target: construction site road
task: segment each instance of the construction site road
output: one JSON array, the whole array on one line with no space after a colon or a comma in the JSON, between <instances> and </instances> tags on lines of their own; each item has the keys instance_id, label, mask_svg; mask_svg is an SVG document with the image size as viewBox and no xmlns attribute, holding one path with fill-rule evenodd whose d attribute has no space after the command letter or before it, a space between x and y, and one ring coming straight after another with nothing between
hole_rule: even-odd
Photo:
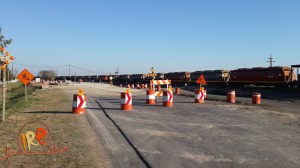
<instances>
[{"instance_id":1,"label":"construction site road","mask_svg":"<svg viewBox=\"0 0 300 168\"><path fill-rule=\"evenodd\" d=\"M141 89L132 89L133 103L133 110L129 111L124 111L120 110L120 92L124 92L127 89L103 84L78 84L80 85L68 86L67 92L73 92L77 89L82 88L88 96L87 109L86 114L87 118L99 137L102 143L109 154L113 167L202 167L206 168L217 167L225 167L252 168L262 167L266 168L283 167L296 168L300 167L300 110L300 104L294 104L291 106L286 102L284 109L282 101L277 107L276 101L268 101L269 105L233 104L229 104L222 101L206 100L204 104L198 104L194 103L194 97L174 95L174 105L172 108L162 107L162 97L158 98L155 105L145 105L146 91ZM251 102L251 99L244 98L241 100Z\"/></svg>"}]
</instances>

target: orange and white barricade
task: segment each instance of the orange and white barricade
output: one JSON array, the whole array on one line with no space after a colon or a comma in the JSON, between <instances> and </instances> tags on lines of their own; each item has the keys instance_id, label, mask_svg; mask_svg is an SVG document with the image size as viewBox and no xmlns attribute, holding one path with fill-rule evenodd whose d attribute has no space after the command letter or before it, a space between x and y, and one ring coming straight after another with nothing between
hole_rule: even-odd
<instances>
[{"instance_id":1,"label":"orange and white barricade","mask_svg":"<svg viewBox=\"0 0 300 168\"><path fill-rule=\"evenodd\" d=\"M261 104L261 94L259 93L254 92L256 93L252 93L252 104Z\"/></svg>"},{"instance_id":2,"label":"orange and white barricade","mask_svg":"<svg viewBox=\"0 0 300 168\"><path fill-rule=\"evenodd\" d=\"M235 91L233 90L229 91L227 93L227 102L229 103L233 103L234 105L235 101Z\"/></svg>"},{"instance_id":3,"label":"orange and white barricade","mask_svg":"<svg viewBox=\"0 0 300 168\"><path fill-rule=\"evenodd\" d=\"M87 97L84 93L83 95L83 90L80 90L78 94L74 94L73 97L73 101L72 112L75 114L81 114L85 113L86 103Z\"/></svg>"},{"instance_id":4,"label":"orange and white barricade","mask_svg":"<svg viewBox=\"0 0 300 168\"><path fill-rule=\"evenodd\" d=\"M132 96L129 89L127 89L126 92L121 92L121 110L123 110L127 111L132 110Z\"/></svg>"},{"instance_id":5,"label":"orange and white barricade","mask_svg":"<svg viewBox=\"0 0 300 168\"><path fill-rule=\"evenodd\" d=\"M163 91L163 106L168 107L172 107L173 105L173 95L172 88L167 91Z\"/></svg>"},{"instance_id":6,"label":"orange and white barricade","mask_svg":"<svg viewBox=\"0 0 300 168\"><path fill-rule=\"evenodd\" d=\"M146 93L146 104L155 104L155 94L154 90L147 90Z\"/></svg>"},{"instance_id":7,"label":"orange and white barricade","mask_svg":"<svg viewBox=\"0 0 300 168\"><path fill-rule=\"evenodd\" d=\"M205 93L204 95L204 90L198 90L198 89L194 91L195 95L195 103L204 103L204 99Z\"/></svg>"},{"instance_id":8,"label":"orange and white barricade","mask_svg":"<svg viewBox=\"0 0 300 168\"><path fill-rule=\"evenodd\" d=\"M157 87L158 91L155 92L155 96L163 96L163 91L161 90L161 86L159 85L167 85L167 89L168 87L168 85L171 84L171 80L152 80L150 83L150 90L151 88L152 90L151 85L153 85L153 90L155 90L155 86L158 85Z\"/></svg>"}]
</instances>

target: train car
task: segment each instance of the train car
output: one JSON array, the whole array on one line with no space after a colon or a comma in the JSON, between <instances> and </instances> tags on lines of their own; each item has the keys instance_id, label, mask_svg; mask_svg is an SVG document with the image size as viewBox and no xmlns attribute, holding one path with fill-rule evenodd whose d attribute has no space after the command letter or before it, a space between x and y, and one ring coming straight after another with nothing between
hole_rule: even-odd
<instances>
[{"instance_id":1,"label":"train car","mask_svg":"<svg viewBox=\"0 0 300 168\"><path fill-rule=\"evenodd\" d=\"M107 75L100 75L99 78L100 76L100 81L103 82L109 82L109 76Z\"/></svg>"},{"instance_id":2,"label":"train car","mask_svg":"<svg viewBox=\"0 0 300 168\"><path fill-rule=\"evenodd\" d=\"M235 84L237 83L245 85L251 85L249 84L258 85L274 85L287 84L295 80L295 75L291 69L290 67L267 67L269 68L262 67L258 67L256 68L249 68L251 69L246 68L234 70L231 71L229 83L231 84Z\"/></svg>"},{"instance_id":3,"label":"train car","mask_svg":"<svg viewBox=\"0 0 300 168\"><path fill-rule=\"evenodd\" d=\"M165 73L164 75L164 79L167 79L172 81L173 82L179 82L177 83L184 82L189 82L190 80L190 76L191 76L190 72L172 72L170 73Z\"/></svg>"},{"instance_id":4,"label":"train car","mask_svg":"<svg viewBox=\"0 0 300 168\"><path fill-rule=\"evenodd\" d=\"M100 80L99 76L97 75L93 75L91 76L90 77L90 82L99 82Z\"/></svg>"},{"instance_id":5,"label":"train car","mask_svg":"<svg viewBox=\"0 0 300 168\"><path fill-rule=\"evenodd\" d=\"M191 81L194 82L199 78L201 74L203 74L205 79L208 84L226 84L229 79L230 75L230 71L228 70L207 70L205 71L196 71L191 73Z\"/></svg>"},{"instance_id":6,"label":"train car","mask_svg":"<svg viewBox=\"0 0 300 168\"><path fill-rule=\"evenodd\" d=\"M129 76L129 79L131 83L135 83L142 82L144 81L143 74L133 74Z\"/></svg>"},{"instance_id":7,"label":"train car","mask_svg":"<svg viewBox=\"0 0 300 168\"><path fill-rule=\"evenodd\" d=\"M291 65L291 72L292 70L291 74L295 74L295 78L293 81L293 75L290 75L291 81L292 81L292 85L294 85L294 87L298 87L299 89L300 83L300 76L299 72L300 73L299 71L300 67L300 63L299 65Z\"/></svg>"},{"instance_id":8,"label":"train car","mask_svg":"<svg viewBox=\"0 0 300 168\"><path fill-rule=\"evenodd\" d=\"M130 75L126 74L122 74L124 75L119 75L113 79L113 82L116 83L128 83L130 80Z\"/></svg>"}]
</instances>

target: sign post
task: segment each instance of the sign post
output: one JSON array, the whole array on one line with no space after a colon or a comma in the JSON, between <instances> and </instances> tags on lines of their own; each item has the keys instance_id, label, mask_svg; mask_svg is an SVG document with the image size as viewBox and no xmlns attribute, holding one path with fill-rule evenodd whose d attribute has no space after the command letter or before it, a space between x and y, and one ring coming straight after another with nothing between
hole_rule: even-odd
<instances>
[{"instance_id":1,"label":"sign post","mask_svg":"<svg viewBox=\"0 0 300 168\"><path fill-rule=\"evenodd\" d=\"M3 82L2 89L3 95L2 96L3 100L2 104L3 102L3 110L2 117L2 121L5 121L5 114L6 106L5 108L6 101L5 103L6 99L6 74L5 76L6 72L6 67L4 67L3 70Z\"/></svg>"},{"instance_id":2,"label":"sign post","mask_svg":"<svg viewBox=\"0 0 300 168\"><path fill-rule=\"evenodd\" d=\"M110 83L110 85L113 85L113 80L112 82L113 78L112 76L109 77Z\"/></svg>"},{"instance_id":3,"label":"sign post","mask_svg":"<svg viewBox=\"0 0 300 168\"><path fill-rule=\"evenodd\" d=\"M0 69L3 69L3 86L2 84L3 90L3 106L2 121L5 121L5 111L6 89L6 69L7 67L10 62L11 61L15 59L10 53L5 50L6 45L11 43L11 40L7 40L6 42L3 40L4 36L2 36L2 34L0 34L2 37L1 39L0 37L0 53L4 56L0 56ZM1 75L1 70L0 72L0 77ZM1 33L1 29L0 28L0 33ZM7 42L8 41L10 42ZM8 79L9 81L9 78Z\"/></svg>"},{"instance_id":4,"label":"sign post","mask_svg":"<svg viewBox=\"0 0 300 168\"><path fill-rule=\"evenodd\" d=\"M25 101L26 101L28 100L27 95L27 86L29 83L34 77L27 69L24 69L17 77L25 86Z\"/></svg>"}]
</instances>

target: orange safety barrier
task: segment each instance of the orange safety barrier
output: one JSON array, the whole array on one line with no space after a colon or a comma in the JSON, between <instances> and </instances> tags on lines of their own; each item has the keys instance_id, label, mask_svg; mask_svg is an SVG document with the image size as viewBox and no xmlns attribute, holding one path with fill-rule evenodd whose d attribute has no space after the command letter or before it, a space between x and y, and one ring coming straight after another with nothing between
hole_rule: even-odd
<instances>
[{"instance_id":1,"label":"orange safety barrier","mask_svg":"<svg viewBox=\"0 0 300 168\"><path fill-rule=\"evenodd\" d=\"M229 91L227 93L227 102L229 103L233 103L234 105L235 101L235 91L233 90Z\"/></svg>"},{"instance_id":2,"label":"orange safety barrier","mask_svg":"<svg viewBox=\"0 0 300 168\"><path fill-rule=\"evenodd\" d=\"M204 90L200 90L196 89L198 90L194 90L195 96L195 103L204 103L204 99L205 95Z\"/></svg>"},{"instance_id":3,"label":"orange safety barrier","mask_svg":"<svg viewBox=\"0 0 300 168\"><path fill-rule=\"evenodd\" d=\"M155 92L154 90L147 90L146 93L146 104L155 104L155 94L154 96Z\"/></svg>"},{"instance_id":4,"label":"orange safety barrier","mask_svg":"<svg viewBox=\"0 0 300 168\"><path fill-rule=\"evenodd\" d=\"M252 104L261 104L261 94L259 93L254 92L256 93L252 93Z\"/></svg>"},{"instance_id":5,"label":"orange safety barrier","mask_svg":"<svg viewBox=\"0 0 300 168\"><path fill-rule=\"evenodd\" d=\"M168 107L172 107L173 105L173 94L172 90L167 90L169 91L163 91L163 106Z\"/></svg>"},{"instance_id":6,"label":"orange safety barrier","mask_svg":"<svg viewBox=\"0 0 300 168\"><path fill-rule=\"evenodd\" d=\"M132 110L132 96L129 89L127 89L126 92L121 92L121 110L123 110L127 111Z\"/></svg>"},{"instance_id":7,"label":"orange safety barrier","mask_svg":"<svg viewBox=\"0 0 300 168\"><path fill-rule=\"evenodd\" d=\"M85 113L86 103L86 99L87 99L86 95L82 94L84 95L74 94L73 97L73 101L72 112L75 114L81 114Z\"/></svg>"},{"instance_id":8,"label":"orange safety barrier","mask_svg":"<svg viewBox=\"0 0 300 168\"><path fill-rule=\"evenodd\" d=\"M180 88L175 88L175 94L178 95L180 94Z\"/></svg>"},{"instance_id":9,"label":"orange safety barrier","mask_svg":"<svg viewBox=\"0 0 300 168\"><path fill-rule=\"evenodd\" d=\"M163 96L163 91L161 90L161 86L159 85L167 85L167 88L169 88L168 85L171 84L171 80L154 80L150 81L150 89L153 90L151 89L155 90L155 86L157 85L157 91L155 92L155 96Z\"/></svg>"},{"instance_id":10,"label":"orange safety barrier","mask_svg":"<svg viewBox=\"0 0 300 168\"><path fill-rule=\"evenodd\" d=\"M150 83L149 88L151 91L153 89L153 85L154 84Z\"/></svg>"}]
</instances>

